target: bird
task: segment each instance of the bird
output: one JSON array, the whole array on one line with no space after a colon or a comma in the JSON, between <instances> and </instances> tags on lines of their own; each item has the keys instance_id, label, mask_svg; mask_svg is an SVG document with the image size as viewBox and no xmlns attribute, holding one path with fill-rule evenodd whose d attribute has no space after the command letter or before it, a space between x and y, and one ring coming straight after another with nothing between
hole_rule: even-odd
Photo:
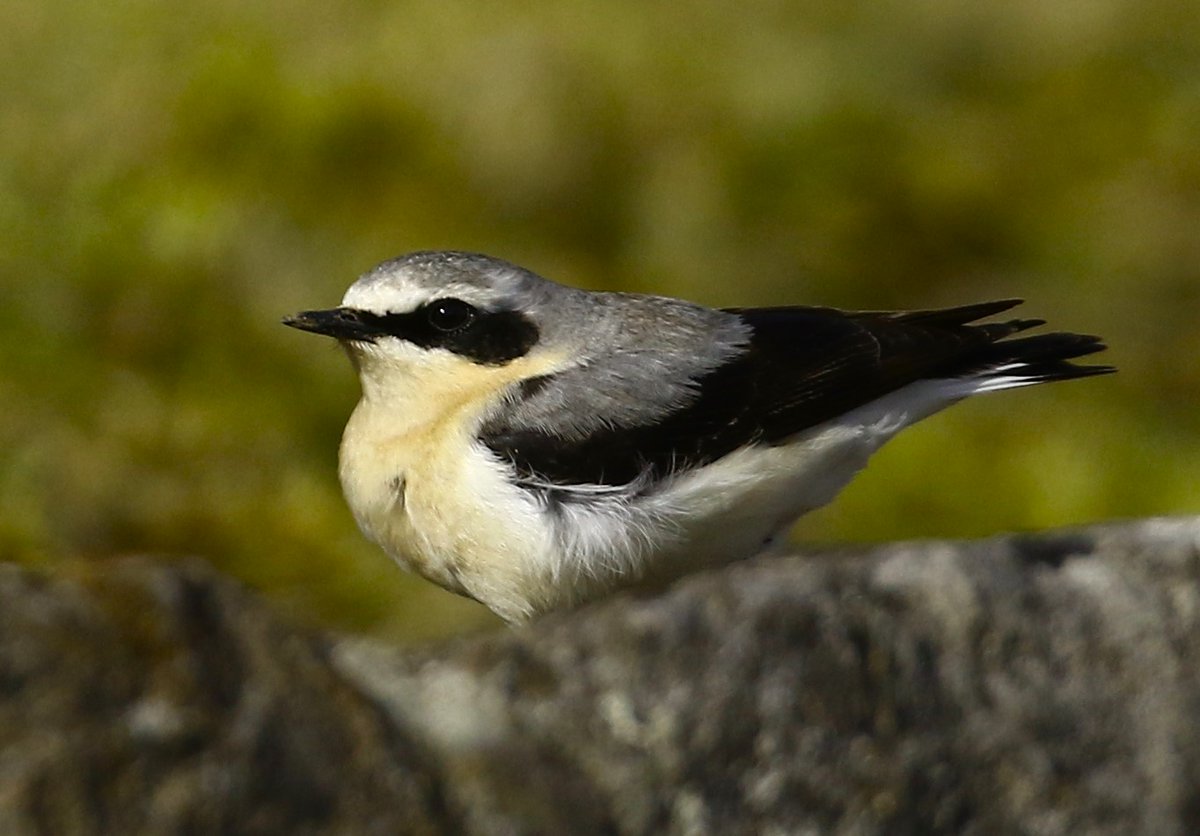
<instances>
[{"instance_id":1,"label":"bird","mask_svg":"<svg viewBox=\"0 0 1200 836\"><path fill-rule=\"evenodd\" d=\"M1110 373L1114 367L1070 362L1106 348L1100 337L1071 333L1024 334L1045 321L1022 318L983 322L1022 303L1012 299L930 310L864 312L801 306L715 309L671 297L572 288L495 257L460 251L419 251L383 262L355 280L337 308L305 311L283 319L285 325L336 339L345 350L361 382L361 396L346 425L339 451L339 475L346 501L362 532L402 566L451 591L477 600L512 625L630 588L658 588L685 574L772 551L799 517L830 502L867 463L871 455L902 429L974 394Z\"/></svg>"}]
</instances>

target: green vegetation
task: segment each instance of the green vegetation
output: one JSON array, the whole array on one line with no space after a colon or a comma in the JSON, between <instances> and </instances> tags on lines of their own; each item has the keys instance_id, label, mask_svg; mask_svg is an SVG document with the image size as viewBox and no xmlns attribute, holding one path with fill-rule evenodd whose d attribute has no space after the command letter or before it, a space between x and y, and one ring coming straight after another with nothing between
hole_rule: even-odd
<instances>
[{"instance_id":1,"label":"green vegetation","mask_svg":"<svg viewBox=\"0 0 1200 836\"><path fill-rule=\"evenodd\" d=\"M355 275L381 259L416 248L471 248L506 257L570 284L677 294L712 304L814 303L866 308L931 306L1018 295L1057 327L1105 334L1120 376L991 397L958 407L900 438L838 503L800 526L811 540L954 536L1200 509L1200 19L1192 6L1163 0L818 3L504 3L198 4L9 0L1 9L3 98L0 102L0 342L4 357L0 380L0 555L44 563L138 552L203 556L270 593L294 613L355 629L418 637L484 623L479 609L398 572L355 531L336 484L336 443L358 387L336 348L278 325L282 314L334 303Z\"/></svg>"}]
</instances>

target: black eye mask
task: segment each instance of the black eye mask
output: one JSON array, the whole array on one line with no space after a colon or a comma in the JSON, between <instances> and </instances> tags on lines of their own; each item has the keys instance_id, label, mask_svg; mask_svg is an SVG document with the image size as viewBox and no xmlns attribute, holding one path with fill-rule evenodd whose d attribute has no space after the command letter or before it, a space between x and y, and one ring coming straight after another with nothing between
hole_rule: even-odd
<instances>
[{"instance_id":1,"label":"black eye mask","mask_svg":"<svg viewBox=\"0 0 1200 836\"><path fill-rule=\"evenodd\" d=\"M357 312L362 321L378 335L390 335L424 348L443 348L481 365L503 365L526 354L538 342L539 330L529 318L516 311L483 311L457 299L439 299L409 313L392 313L381 315L365 312Z\"/></svg>"}]
</instances>

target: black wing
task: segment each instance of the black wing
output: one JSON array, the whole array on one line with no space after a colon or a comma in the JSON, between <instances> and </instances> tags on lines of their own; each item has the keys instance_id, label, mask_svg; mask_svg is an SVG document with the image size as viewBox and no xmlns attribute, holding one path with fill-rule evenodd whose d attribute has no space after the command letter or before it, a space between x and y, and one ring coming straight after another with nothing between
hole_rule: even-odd
<instances>
[{"instance_id":1,"label":"black wing","mask_svg":"<svg viewBox=\"0 0 1200 836\"><path fill-rule=\"evenodd\" d=\"M920 379L963 377L1001 366L1020 365L1003 373L1032 381L1065 379L1109 372L1111 367L1074 365L1066 361L1104 349L1098 337L1061 333L1007 340L1003 339L1044 322L1024 319L978 325L967 324L1020 305L1018 299L940 310L908 312L853 312L803 307L728 310L749 323L753 334L745 352L698 380L697 398L653 424L600 430L581 442L566 442L538 431L482 432L481 441L514 464L520 475L537 483L619 485L709 463L747 444L775 444Z\"/></svg>"}]
</instances>

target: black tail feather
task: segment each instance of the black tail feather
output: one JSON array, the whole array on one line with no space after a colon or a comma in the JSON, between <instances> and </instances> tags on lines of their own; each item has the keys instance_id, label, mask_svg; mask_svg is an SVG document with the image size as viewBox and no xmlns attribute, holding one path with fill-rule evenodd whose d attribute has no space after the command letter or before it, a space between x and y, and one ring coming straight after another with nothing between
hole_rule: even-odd
<instances>
[{"instance_id":1,"label":"black tail feather","mask_svg":"<svg viewBox=\"0 0 1200 836\"><path fill-rule=\"evenodd\" d=\"M940 338L957 340L959 352L949 355L941 371L948 376L970 376L995 372L996 376L1013 377L1039 382L1106 374L1116 371L1115 367L1104 365L1076 365L1068 361L1104 350L1106 344L1097 336L1061 332L1008 339L1014 335L1044 325L1046 320L1038 318L1024 318L982 323L978 321L1012 309L1023 302L1019 299L1006 299L943 309L849 314L882 338L877 326L885 324L903 327L907 334L930 334Z\"/></svg>"},{"instance_id":2,"label":"black tail feather","mask_svg":"<svg viewBox=\"0 0 1200 836\"><path fill-rule=\"evenodd\" d=\"M961 326L1015 308L1023 303L1023 299L1005 299L950 308L887 312L868 312L864 315L872 317L885 316L898 322L931 326Z\"/></svg>"},{"instance_id":3,"label":"black tail feather","mask_svg":"<svg viewBox=\"0 0 1200 836\"><path fill-rule=\"evenodd\" d=\"M1041 319L1020 319L999 323L985 323L971 327L983 332L993 341L998 341L1017 333L1044 325L1046 321Z\"/></svg>"},{"instance_id":4,"label":"black tail feather","mask_svg":"<svg viewBox=\"0 0 1200 836\"><path fill-rule=\"evenodd\" d=\"M1061 380L1113 373L1117 368L1106 365L1076 365L1068 361L1100 352L1107 348L1102 338L1092 335L1058 332L994 342L978 355L977 371L996 370L997 374L1009 374L1033 381Z\"/></svg>"}]
</instances>

